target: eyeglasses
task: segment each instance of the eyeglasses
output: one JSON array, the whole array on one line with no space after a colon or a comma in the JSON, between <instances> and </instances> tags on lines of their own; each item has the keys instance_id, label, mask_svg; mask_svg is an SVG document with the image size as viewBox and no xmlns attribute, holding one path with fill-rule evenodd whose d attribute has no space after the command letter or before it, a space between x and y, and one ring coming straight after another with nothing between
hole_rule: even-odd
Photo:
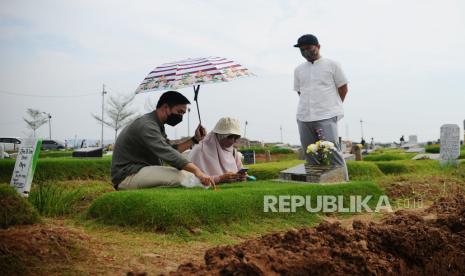
<instances>
[{"instance_id":1,"label":"eyeglasses","mask_svg":"<svg viewBox=\"0 0 465 276\"><path fill-rule=\"evenodd\" d=\"M227 138L229 139L236 140L240 138L240 136L238 135L228 135Z\"/></svg>"}]
</instances>

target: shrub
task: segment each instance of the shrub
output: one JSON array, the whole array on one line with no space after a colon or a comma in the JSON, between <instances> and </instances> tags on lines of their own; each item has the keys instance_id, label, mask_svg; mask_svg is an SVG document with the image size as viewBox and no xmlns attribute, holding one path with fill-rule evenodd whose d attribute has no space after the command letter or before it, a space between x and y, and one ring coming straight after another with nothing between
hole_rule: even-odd
<instances>
[{"instance_id":1,"label":"shrub","mask_svg":"<svg viewBox=\"0 0 465 276\"><path fill-rule=\"evenodd\" d=\"M39 221L39 217L37 212L30 204L26 199L21 197L17 191L12 187L7 184L0 184L0 228L7 228L14 225L18 225L31 224L35 223Z\"/></svg>"}]
</instances>

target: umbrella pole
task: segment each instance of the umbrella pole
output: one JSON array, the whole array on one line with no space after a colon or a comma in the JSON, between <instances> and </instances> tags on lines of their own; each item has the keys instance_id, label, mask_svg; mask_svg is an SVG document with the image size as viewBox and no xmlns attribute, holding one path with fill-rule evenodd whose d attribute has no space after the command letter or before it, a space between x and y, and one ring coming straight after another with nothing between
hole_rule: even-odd
<instances>
[{"instance_id":1,"label":"umbrella pole","mask_svg":"<svg viewBox=\"0 0 465 276\"><path fill-rule=\"evenodd\" d=\"M200 113L199 109L198 100L198 94L200 86L201 85L196 85L198 86L193 86L195 95L194 100L196 103L198 114L199 122L200 126L202 124L201 121Z\"/></svg>"}]
</instances>

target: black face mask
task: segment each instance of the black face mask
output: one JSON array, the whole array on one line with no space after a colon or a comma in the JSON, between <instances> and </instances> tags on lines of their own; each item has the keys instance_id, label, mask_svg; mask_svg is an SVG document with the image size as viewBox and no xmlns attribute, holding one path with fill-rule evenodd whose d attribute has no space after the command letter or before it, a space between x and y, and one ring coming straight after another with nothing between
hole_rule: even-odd
<instances>
[{"instance_id":1,"label":"black face mask","mask_svg":"<svg viewBox=\"0 0 465 276\"><path fill-rule=\"evenodd\" d=\"M171 114L167 116L167 118L166 123L171 126L174 126L178 124L182 121L183 117L183 115L177 114Z\"/></svg>"},{"instance_id":2,"label":"black face mask","mask_svg":"<svg viewBox=\"0 0 465 276\"><path fill-rule=\"evenodd\" d=\"M316 59L317 55L317 52L315 50L311 50L309 49L305 50L301 49L301 53L304 58L308 60L312 60Z\"/></svg>"}]
</instances>

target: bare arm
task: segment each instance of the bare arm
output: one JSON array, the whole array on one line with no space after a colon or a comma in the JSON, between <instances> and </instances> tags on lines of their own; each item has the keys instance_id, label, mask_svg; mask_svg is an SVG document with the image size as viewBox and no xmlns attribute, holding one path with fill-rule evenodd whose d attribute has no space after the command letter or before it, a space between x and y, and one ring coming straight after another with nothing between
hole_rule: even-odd
<instances>
[{"instance_id":1,"label":"bare arm","mask_svg":"<svg viewBox=\"0 0 465 276\"><path fill-rule=\"evenodd\" d=\"M178 144L176 144L176 148L179 152L183 153L182 152L186 151L186 150L191 148L194 144L193 140L192 139L188 139Z\"/></svg>"},{"instance_id":2,"label":"bare arm","mask_svg":"<svg viewBox=\"0 0 465 276\"><path fill-rule=\"evenodd\" d=\"M348 88L347 84L346 84L342 85L342 86L338 88L338 92L340 97L342 101L343 102L344 102L346 95L348 91Z\"/></svg>"},{"instance_id":3,"label":"bare arm","mask_svg":"<svg viewBox=\"0 0 465 276\"><path fill-rule=\"evenodd\" d=\"M193 137L190 139L184 141L176 145L176 149L181 153L190 148L195 144L202 140L206 135L206 131L205 128L200 125L199 125L196 130L195 133L194 137ZM194 142L195 139L195 143Z\"/></svg>"}]
</instances>

